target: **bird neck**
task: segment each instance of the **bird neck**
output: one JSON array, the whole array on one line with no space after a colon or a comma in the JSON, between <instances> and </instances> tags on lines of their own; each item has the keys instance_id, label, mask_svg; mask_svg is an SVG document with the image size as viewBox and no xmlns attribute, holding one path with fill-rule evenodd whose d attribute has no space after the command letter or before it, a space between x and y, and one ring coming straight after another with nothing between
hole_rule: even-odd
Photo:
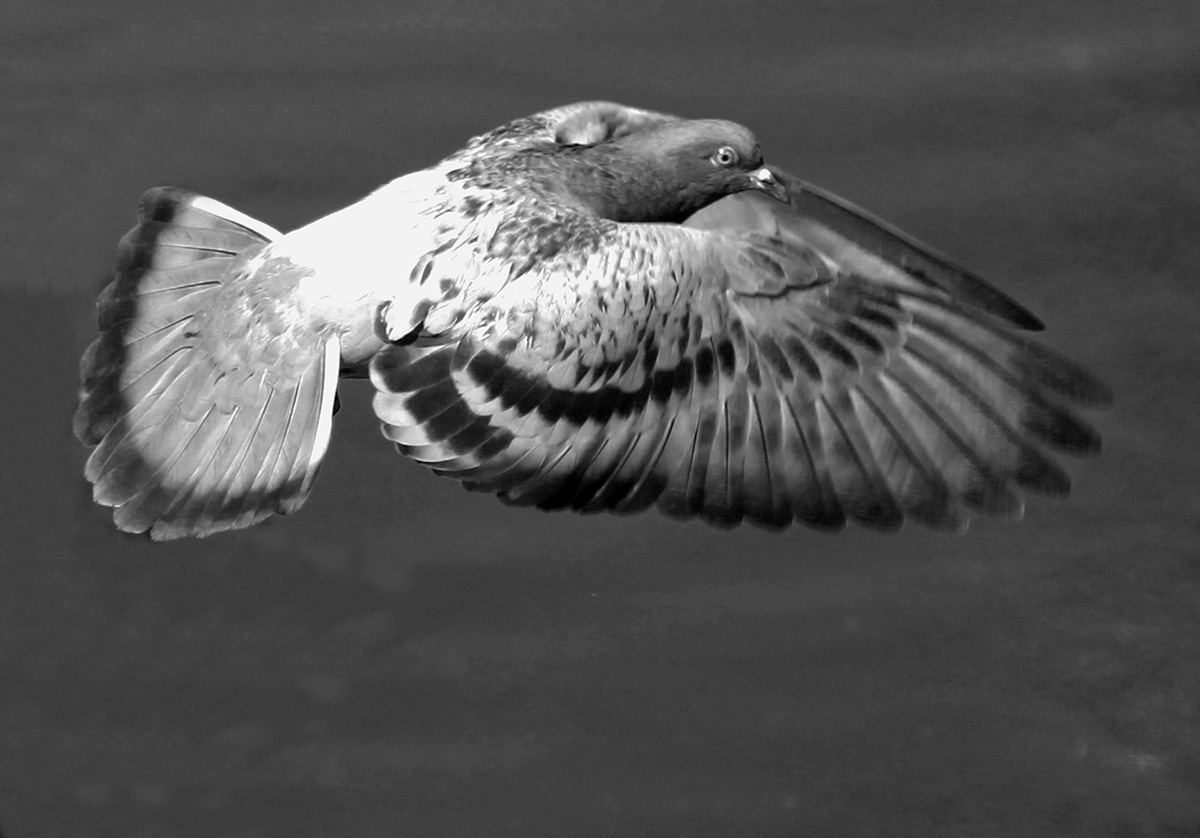
<instances>
[{"instance_id":1,"label":"bird neck","mask_svg":"<svg viewBox=\"0 0 1200 838\"><path fill-rule=\"evenodd\" d=\"M599 145L564 148L562 158L567 164L563 170L559 186L569 199L600 217L622 222L646 222L679 223L720 196L706 194L702 186L677 178L668 161L653 158L649 155L633 155L611 142Z\"/></svg>"}]
</instances>

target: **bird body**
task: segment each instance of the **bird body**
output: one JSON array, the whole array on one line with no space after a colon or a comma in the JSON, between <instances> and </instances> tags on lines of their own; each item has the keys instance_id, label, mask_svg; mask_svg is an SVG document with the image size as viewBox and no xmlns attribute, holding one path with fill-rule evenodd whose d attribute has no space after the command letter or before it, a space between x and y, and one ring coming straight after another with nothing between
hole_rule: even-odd
<instances>
[{"instance_id":1,"label":"bird body","mask_svg":"<svg viewBox=\"0 0 1200 838\"><path fill-rule=\"evenodd\" d=\"M1079 367L1019 335L1040 323L1007 296L881 221L764 163L758 141L745 127L718 120L686 120L608 103L580 103L515 121L478 137L434 167L400 177L354 204L284 235L211 199L170 188L147 192L137 225L120 246L116 279L99 301L100 335L84 357L76 433L94 450L85 474L121 529L167 538L238 528L298 507L307 495L328 443L339 375L370 376L384 433L405 455L515 505L629 512L655 505L668 514L729 526L745 519L773 528L799 521L838 528L848 517L888 529L908 516L945 529L962 525L965 508L1016 516L1022 507L1015 486L1062 494L1070 482L1042 449L1097 450L1099 438L1063 404L1105 401L1107 391Z\"/></svg>"}]
</instances>

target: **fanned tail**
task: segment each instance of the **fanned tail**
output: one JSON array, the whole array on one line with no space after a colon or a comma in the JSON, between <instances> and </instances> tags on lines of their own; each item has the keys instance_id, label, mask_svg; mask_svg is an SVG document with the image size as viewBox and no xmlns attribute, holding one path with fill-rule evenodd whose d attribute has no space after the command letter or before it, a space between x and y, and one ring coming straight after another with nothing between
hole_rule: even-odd
<instances>
[{"instance_id":1,"label":"fanned tail","mask_svg":"<svg viewBox=\"0 0 1200 838\"><path fill-rule=\"evenodd\" d=\"M291 316L299 304L292 294L298 275L288 264L251 265L252 260L280 233L216 201L172 187L149 191L141 202L138 224L120 244L115 280L103 291L98 306L99 335L83 356L81 397L74 421L75 434L94 449L85 468L96 502L113 508L118 528L162 540L247 527L276 512L289 513L303 504L328 444L339 368L338 339Z\"/></svg>"}]
</instances>

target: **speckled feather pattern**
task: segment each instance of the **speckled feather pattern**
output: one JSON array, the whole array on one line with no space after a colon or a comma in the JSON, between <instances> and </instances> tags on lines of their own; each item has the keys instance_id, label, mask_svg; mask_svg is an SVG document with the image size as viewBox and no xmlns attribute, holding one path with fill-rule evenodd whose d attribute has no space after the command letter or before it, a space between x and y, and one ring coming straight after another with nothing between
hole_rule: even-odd
<instances>
[{"instance_id":1,"label":"speckled feather pattern","mask_svg":"<svg viewBox=\"0 0 1200 838\"><path fill-rule=\"evenodd\" d=\"M425 267L451 294L426 310L425 345L391 347L375 359L376 408L400 450L477 490L497 492L509 502L553 508L634 511L655 503L666 513L729 525L746 519L771 527L797 520L838 528L848 517L889 529L910 515L937 527L960 527L966 508L1012 516L1023 508L1015 486L1061 494L1070 486L1064 472L1041 452L1042 443L1084 452L1099 446L1095 433L1049 398L1024 355L1051 356L1010 334L1001 319L1033 320L1003 296L964 272L949 273L949 279L992 307L977 312L913 268L857 274L788 229L787 216L765 200L765 221L703 229L674 225L617 223L581 212L536 181L551 127L536 119L521 121L480 138L448 165L465 194L466 235ZM1075 382L1062 394L1104 398L1103 388L1072 365L1055 357L1053 378ZM902 239L915 255L942 258Z\"/></svg>"},{"instance_id":2,"label":"speckled feather pattern","mask_svg":"<svg viewBox=\"0 0 1200 838\"><path fill-rule=\"evenodd\" d=\"M744 520L775 528L798 522L834 529L851 520L890 530L909 517L939 528L959 528L971 510L1014 517L1023 510L1020 489L1065 494L1070 480L1048 451L1095 452L1100 438L1069 406L1106 402L1107 390L1081 368L1024 336L1040 323L1015 301L931 249L838 198L763 163L757 140L745 129L594 101L522 118L478 136L434 167L396 179L352 206L282 236L220 204L178 191L157 193L162 210L144 213L101 315L101 336L86 359L77 433L97 449L88 468L99 502L115 507L118 526L163 537L209 534L298 508L310 488L327 443L337 373L371 376L384 433L405 454L475 490L493 492L509 503L588 512L659 510L728 527ZM720 148L734 149L736 165L715 163Z\"/></svg>"}]
</instances>

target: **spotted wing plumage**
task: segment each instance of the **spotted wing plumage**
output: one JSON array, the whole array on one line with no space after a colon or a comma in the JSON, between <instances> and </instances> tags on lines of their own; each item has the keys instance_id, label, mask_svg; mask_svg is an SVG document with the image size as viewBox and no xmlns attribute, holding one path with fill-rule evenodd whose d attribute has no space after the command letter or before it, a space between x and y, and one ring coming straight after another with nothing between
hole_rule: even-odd
<instances>
[{"instance_id":1,"label":"spotted wing plumage","mask_svg":"<svg viewBox=\"0 0 1200 838\"><path fill-rule=\"evenodd\" d=\"M449 274L506 274L486 303L458 311L459 322L412 344L387 347L372 363L376 412L402 452L473 489L497 493L505 502L551 509L632 512L655 506L669 515L731 526L745 519L772 528L798 521L834 529L849 519L893 529L907 516L942 529L963 525L965 509L1016 517L1023 507L1017 487L1055 494L1069 490L1068 476L1046 453L1047 447L1083 453L1098 449L1099 437L1065 405L1106 399L1105 389L1077 366L1018 334L1038 322L1008 298L920 245L821 192L775 206L744 194L727 198L686 226L597 223L593 233L515 271L503 260L475 250L476 262L447 264Z\"/></svg>"}]
</instances>

